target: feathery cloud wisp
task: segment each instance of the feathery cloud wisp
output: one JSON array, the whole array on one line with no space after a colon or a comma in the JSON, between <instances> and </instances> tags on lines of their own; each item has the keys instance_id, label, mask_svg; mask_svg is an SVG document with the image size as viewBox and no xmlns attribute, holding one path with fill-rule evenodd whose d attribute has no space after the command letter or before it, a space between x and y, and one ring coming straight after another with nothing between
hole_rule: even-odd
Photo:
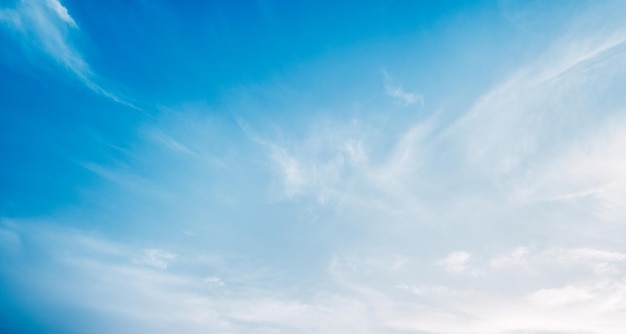
<instances>
[{"instance_id":1,"label":"feathery cloud wisp","mask_svg":"<svg viewBox=\"0 0 626 334\"><path fill-rule=\"evenodd\" d=\"M22 39L26 48L25 52L40 51L71 72L87 87L95 92L124 105L137 109L134 105L118 96L98 83L98 78L82 55L70 42L70 37L79 27L66 8L59 0L21 0L12 8L8 7L0 8L0 21L9 29L17 34L16 38Z\"/></svg>"}]
</instances>

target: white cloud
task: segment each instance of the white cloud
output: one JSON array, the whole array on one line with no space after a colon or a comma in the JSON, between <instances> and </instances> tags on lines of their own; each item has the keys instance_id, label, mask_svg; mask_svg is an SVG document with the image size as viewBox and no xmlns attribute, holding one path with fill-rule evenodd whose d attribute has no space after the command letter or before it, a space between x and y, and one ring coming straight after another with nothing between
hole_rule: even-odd
<instances>
[{"instance_id":1,"label":"white cloud","mask_svg":"<svg viewBox=\"0 0 626 334\"><path fill-rule=\"evenodd\" d=\"M206 278L205 277L204 281L209 284L217 286L224 286L224 282L222 281L220 277L212 276L210 276Z\"/></svg>"},{"instance_id":2,"label":"white cloud","mask_svg":"<svg viewBox=\"0 0 626 334\"><path fill-rule=\"evenodd\" d=\"M175 219L177 236L189 219L201 221L193 228L194 236L172 248L151 242L153 249L74 231L33 231L21 224L0 229L0 243L37 245L42 262L53 264L42 268L26 259L22 268L5 267L33 290L57 299L60 304L91 310L110 324L133 324L139 332L238 333L365 333L412 332L447 333L569 333L618 334L626 327L626 256L621 248L623 234L611 235L598 227L607 216L582 217L585 226L612 242L576 235L579 211L566 207L546 208L546 199L602 194L601 202L621 214L623 136L621 124L610 132L603 122L593 122L597 131L588 128L598 101L586 95L586 90L619 67L620 61L609 57L621 39L598 36L599 42L580 43L570 40L565 54L555 51L544 58L555 60L530 66L483 96L472 110L435 143L432 139L434 129L428 121L384 130L394 134L390 138L377 138L374 130L386 126L374 119L367 124L349 121L314 126L304 135L270 140L244 129L248 138L265 149L283 196L297 203L298 214L320 204L332 208L325 225L299 221L287 212L280 212L291 225L284 230L297 231L272 240L263 234L262 244L298 237L312 231L322 236L310 247L299 245L288 250L307 270L273 269L262 254L262 265L251 264L240 257L213 262L205 260L203 239L231 222L210 209L206 215L180 217L176 212L200 212L216 199L207 195L206 166L198 162L207 157L199 142L226 142L220 138L184 138L191 127L147 132L146 139L178 154L174 164L200 165L201 172L170 170L143 184L120 172L91 168L116 183L137 187L140 200L153 195L161 188L151 186L175 174L193 185L149 206L169 214L155 220ZM237 214L268 203L245 189L237 194L248 200L232 206ZM214 192L225 192L239 185L233 180L247 177L241 173L222 173L219 180L227 185ZM240 153L225 170L239 164L264 175L256 161ZM466 250L450 252L444 259L431 259L433 249L451 250L460 237ZM265 218L253 209L245 224L266 224ZM563 221L568 233L555 233L553 228ZM330 256L318 250L323 247L334 247ZM432 270L433 263L454 275ZM181 200L182 208L170 204L173 197ZM405 91L395 97L406 102ZM358 242L345 241L356 233ZM275 212L278 206L267 206L265 210Z\"/></svg>"},{"instance_id":3,"label":"white cloud","mask_svg":"<svg viewBox=\"0 0 626 334\"><path fill-rule=\"evenodd\" d=\"M608 33L597 28L614 24L598 22L603 15L592 9L587 21L572 23L572 30L588 27L586 32L575 35L566 35L535 61L523 66L507 79L479 98L470 111L448 129L444 136L449 136L465 149L466 163L501 185L510 185L522 188L525 183L533 181L557 157L571 149L572 145L580 146L581 142L573 139L584 138L597 129L596 125L610 121L622 111L611 106L623 102L618 73L623 74L626 70L626 64L621 56L626 34L626 25L620 24ZM601 108L602 101L612 101ZM576 165L565 166L567 170Z\"/></svg>"},{"instance_id":4,"label":"white cloud","mask_svg":"<svg viewBox=\"0 0 626 334\"><path fill-rule=\"evenodd\" d=\"M420 122L398 132L397 139L390 143L374 135L376 127L383 128L386 124L373 124L350 121L346 122L327 122L321 127L317 124L310 129L304 138L275 139L263 138L250 134L250 129L246 130L246 134L266 150L274 172L274 184L278 194L289 200L312 199L319 205L349 212L368 212L389 217L417 216L421 206L416 195L421 191L416 187L421 179L423 168L425 164L425 149L432 131L430 121Z\"/></svg>"},{"instance_id":5,"label":"white cloud","mask_svg":"<svg viewBox=\"0 0 626 334\"><path fill-rule=\"evenodd\" d=\"M417 104L423 107L424 103L424 100L422 96L416 93L412 92L408 92L400 85L393 83L393 80L390 75L387 71L383 70L382 72L384 77L385 93L389 96L395 99L401 103L406 106Z\"/></svg>"},{"instance_id":6,"label":"white cloud","mask_svg":"<svg viewBox=\"0 0 626 334\"><path fill-rule=\"evenodd\" d=\"M561 288L544 288L531 293L529 298L532 302L541 306L557 306L590 300L594 297L592 293L586 289L572 286L568 286Z\"/></svg>"},{"instance_id":7,"label":"white cloud","mask_svg":"<svg viewBox=\"0 0 626 334\"><path fill-rule=\"evenodd\" d=\"M491 260L490 263L492 267L497 269L514 267L527 266L527 256L529 252L526 247L518 247L509 255L497 257Z\"/></svg>"},{"instance_id":8,"label":"white cloud","mask_svg":"<svg viewBox=\"0 0 626 334\"><path fill-rule=\"evenodd\" d=\"M386 92L389 96L397 99L401 101L405 105L410 105L418 103L421 105L423 104L423 98L419 95L412 93L405 92L401 86L397 86L393 87L388 85L386 88Z\"/></svg>"},{"instance_id":9,"label":"white cloud","mask_svg":"<svg viewBox=\"0 0 626 334\"><path fill-rule=\"evenodd\" d=\"M557 266L561 268L565 268L588 271L594 275L613 277L621 272L620 266L626 262L626 254L621 252L607 250L589 247L577 247L567 248L559 247L549 248L542 250L533 250L528 247L517 247L509 254L495 257L490 260L490 268L497 271L500 270L521 271L530 274L536 275L540 271L546 271L552 266Z\"/></svg>"},{"instance_id":10,"label":"white cloud","mask_svg":"<svg viewBox=\"0 0 626 334\"><path fill-rule=\"evenodd\" d=\"M78 27L76 23L73 18L69 15L68 10L57 0L47 0L46 3L58 16L58 17L69 25L76 28Z\"/></svg>"},{"instance_id":11,"label":"white cloud","mask_svg":"<svg viewBox=\"0 0 626 334\"><path fill-rule=\"evenodd\" d=\"M626 254L618 252L595 249L596 248L584 248L560 249L551 250L549 255L556 258L562 265L579 266L583 266L591 269L598 274L614 274L619 273L618 265L622 263L626 263Z\"/></svg>"},{"instance_id":12,"label":"white cloud","mask_svg":"<svg viewBox=\"0 0 626 334\"><path fill-rule=\"evenodd\" d=\"M555 255L560 261L568 263L581 263L598 262L602 263L625 262L626 260L626 254L618 252L602 250L591 248L576 248L572 249L556 250Z\"/></svg>"},{"instance_id":13,"label":"white cloud","mask_svg":"<svg viewBox=\"0 0 626 334\"><path fill-rule=\"evenodd\" d=\"M68 41L68 36L71 30L79 28L60 2L56 1L24 0L18 2L15 8L5 8L0 11L6 15L13 17L13 23L18 22L18 24L9 24L9 27L20 33L23 38L33 40L33 46L39 48L59 63L66 67L89 85L96 85L87 79L91 74L89 67L80 54L72 48Z\"/></svg>"},{"instance_id":14,"label":"white cloud","mask_svg":"<svg viewBox=\"0 0 626 334\"><path fill-rule=\"evenodd\" d=\"M143 264L159 269L167 269L170 262L176 258L175 254L163 250L155 249L146 249L141 256L136 258L134 262L139 264Z\"/></svg>"},{"instance_id":15,"label":"white cloud","mask_svg":"<svg viewBox=\"0 0 626 334\"><path fill-rule=\"evenodd\" d=\"M467 265L471 257L470 253L463 251L457 251L451 253L447 256L437 262L438 265L443 267L448 271L454 273L458 273L463 272L469 270Z\"/></svg>"},{"instance_id":16,"label":"white cloud","mask_svg":"<svg viewBox=\"0 0 626 334\"><path fill-rule=\"evenodd\" d=\"M136 108L99 84L96 76L82 55L70 42L70 35L79 28L65 6L58 0L19 0L14 8L0 8L0 24L4 23L8 28L16 32L27 47L26 51L30 53L31 49L41 51L71 72L77 77L90 89L119 103Z\"/></svg>"},{"instance_id":17,"label":"white cloud","mask_svg":"<svg viewBox=\"0 0 626 334\"><path fill-rule=\"evenodd\" d=\"M109 330L122 330L130 326L139 331L161 332L176 329L191 333L202 333L208 330L215 333L270 332L326 333L335 334L350 332L371 333L402 331L469 334L474 333L540 332L567 333L578 330L583 332L617 334L626 323L621 315L626 309L626 268L616 267L615 273L595 272L590 266L582 265L591 275L579 273L572 277L571 263L593 261L622 262L625 256L619 252L587 248L532 249L520 246L510 254L513 259L525 258L533 274L520 267L508 266L524 283L520 290L519 281L503 279L501 271L485 269L479 279L458 281L456 285L446 284L447 280L441 277L436 280L443 284L424 284L424 275L406 275L407 271L424 272L406 255L352 256L332 258L327 276L307 280L307 288L285 281L268 281L241 265L241 261L207 262L199 254L185 250L177 255L154 248L141 250L133 245L110 241L98 236L50 226L22 222L5 228L40 251L52 266L42 267L25 260L16 268L6 267L20 283L29 285L29 291L45 293L49 301L96 313L107 322L91 324ZM454 272L469 271L468 262L473 258L467 251L451 252L440 264ZM89 330L90 324L75 323L76 330ZM165 271L168 263L175 257L178 265ZM39 270L37 276L30 274L33 269ZM490 263L477 258L475 263ZM222 274L207 276L208 271Z\"/></svg>"},{"instance_id":18,"label":"white cloud","mask_svg":"<svg viewBox=\"0 0 626 334\"><path fill-rule=\"evenodd\" d=\"M308 178L313 177L305 174L300 165L299 161L292 156L283 149L275 148L273 154L274 160L277 164L277 169L283 181L284 191L288 198L292 198L302 192L304 187L310 182Z\"/></svg>"}]
</instances>

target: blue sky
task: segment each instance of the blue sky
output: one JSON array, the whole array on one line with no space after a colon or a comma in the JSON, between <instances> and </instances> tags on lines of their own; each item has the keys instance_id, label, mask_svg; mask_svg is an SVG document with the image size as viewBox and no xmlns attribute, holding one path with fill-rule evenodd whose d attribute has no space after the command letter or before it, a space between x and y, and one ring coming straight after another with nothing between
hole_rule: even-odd
<instances>
[{"instance_id":1,"label":"blue sky","mask_svg":"<svg viewBox=\"0 0 626 334\"><path fill-rule=\"evenodd\" d=\"M626 4L622 1L389 1L288 3L275 1L118 1L9 0L0 2L0 332L14 333L545 333L620 333L626 326L626 226L626 94Z\"/></svg>"}]
</instances>

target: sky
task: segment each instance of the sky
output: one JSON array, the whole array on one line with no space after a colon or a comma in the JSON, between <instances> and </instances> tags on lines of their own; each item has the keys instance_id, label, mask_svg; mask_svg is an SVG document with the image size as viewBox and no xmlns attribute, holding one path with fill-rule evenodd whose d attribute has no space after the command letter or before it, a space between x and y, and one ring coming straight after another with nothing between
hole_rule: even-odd
<instances>
[{"instance_id":1,"label":"sky","mask_svg":"<svg viewBox=\"0 0 626 334\"><path fill-rule=\"evenodd\" d=\"M626 1L521 1L424 1L391 0L290 2L284 1L0 0L0 333L345 333L494 334L623 333L626 323L626 29Z\"/></svg>"}]
</instances>

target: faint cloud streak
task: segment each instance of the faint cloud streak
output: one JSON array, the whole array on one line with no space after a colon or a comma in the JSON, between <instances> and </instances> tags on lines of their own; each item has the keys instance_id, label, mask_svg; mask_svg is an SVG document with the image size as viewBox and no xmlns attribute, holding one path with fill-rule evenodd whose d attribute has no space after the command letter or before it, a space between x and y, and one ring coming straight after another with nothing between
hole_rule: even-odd
<instances>
[{"instance_id":1,"label":"faint cloud streak","mask_svg":"<svg viewBox=\"0 0 626 334\"><path fill-rule=\"evenodd\" d=\"M70 40L70 34L79 29L78 25L65 6L58 0L21 0L12 8L0 8L0 23L4 23L6 27L17 33L19 37L27 46L41 51L71 72L87 87L93 91L121 104L137 109L137 107L97 83L97 77L93 72L81 53L72 46Z\"/></svg>"}]
</instances>

